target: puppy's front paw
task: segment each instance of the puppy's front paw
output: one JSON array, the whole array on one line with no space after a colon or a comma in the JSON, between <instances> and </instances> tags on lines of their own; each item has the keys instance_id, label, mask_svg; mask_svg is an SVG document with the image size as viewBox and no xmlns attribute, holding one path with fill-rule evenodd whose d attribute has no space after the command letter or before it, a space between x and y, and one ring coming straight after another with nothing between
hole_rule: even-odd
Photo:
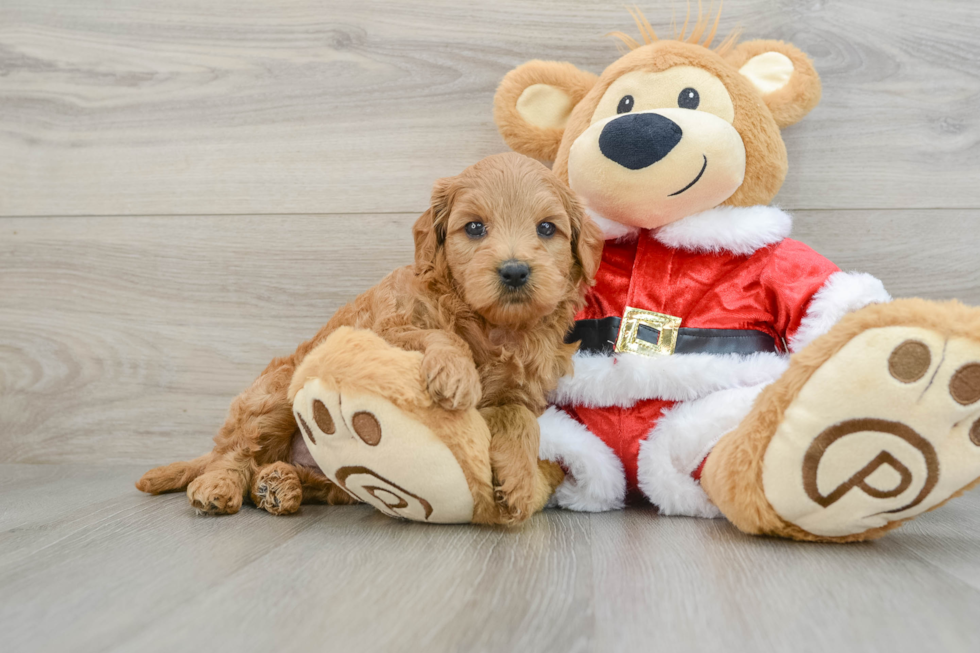
<instances>
[{"instance_id":1,"label":"puppy's front paw","mask_svg":"<svg viewBox=\"0 0 980 653\"><path fill-rule=\"evenodd\" d=\"M448 410L465 410L476 406L482 395L482 389L478 372L472 360L454 353L447 353L444 349L425 353L422 363L422 372L429 394L438 405Z\"/></svg>"}]
</instances>

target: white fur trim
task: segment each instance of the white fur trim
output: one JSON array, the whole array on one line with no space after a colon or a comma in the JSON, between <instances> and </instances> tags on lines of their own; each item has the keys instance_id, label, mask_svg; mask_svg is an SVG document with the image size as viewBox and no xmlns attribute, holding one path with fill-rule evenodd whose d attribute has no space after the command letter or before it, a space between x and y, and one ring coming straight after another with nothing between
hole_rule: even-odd
<instances>
[{"instance_id":1,"label":"white fur trim","mask_svg":"<svg viewBox=\"0 0 980 653\"><path fill-rule=\"evenodd\" d=\"M560 405L581 405L589 407L619 406L628 407L643 399L661 399L679 401L698 399L716 391L771 382L780 377L788 366L788 357L773 353L758 353L747 356L707 354L687 354L656 357L646 357L634 354L624 354L609 356L577 353L573 356L574 375L561 378L550 398L552 403Z\"/></svg>"},{"instance_id":2,"label":"white fur trim","mask_svg":"<svg viewBox=\"0 0 980 653\"><path fill-rule=\"evenodd\" d=\"M540 458L562 463L570 473L553 494L552 502L571 510L596 512L623 508L625 503L626 485L625 473L622 462L608 446L584 426L556 407L550 406L538 421L541 432L539 454Z\"/></svg>"},{"instance_id":3,"label":"white fur trim","mask_svg":"<svg viewBox=\"0 0 980 653\"><path fill-rule=\"evenodd\" d=\"M603 234L605 240L616 240L637 235L640 230L636 227L627 226L607 218L592 209L586 207L585 211L599 227Z\"/></svg>"},{"instance_id":4,"label":"white fur trim","mask_svg":"<svg viewBox=\"0 0 980 653\"><path fill-rule=\"evenodd\" d=\"M790 351L798 352L819 336L825 334L845 315L873 303L886 303L892 299L880 280L867 273L837 272L830 276L813 297L797 331L789 339Z\"/></svg>"},{"instance_id":5,"label":"white fur trim","mask_svg":"<svg viewBox=\"0 0 980 653\"><path fill-rule=\"evenodd\" d=\"M704 253L715 253L726 251L740 255L750 255L759 249L779 242L789 236L792 228L792 218L777 207L759 205L750 207L717 207L682 219L653 231L655 239L670 247Z\"/></svg>"},{"instance_id":6,"label":"white fur trim","mask_svg":"<svg viewBox=\"0 0 980 653\"><path fill-rule=\"evenodd\" d=\"M641 490L664 515L681 515L708 518L721 517L721 512L709 499L699 483L691 476L721 437L738 426L749 412L756 397L766 384L720 391L699 400L681 403L664 413L647 439L641 443L638 459L638 482Z\"/></svg>"}]
</instances>

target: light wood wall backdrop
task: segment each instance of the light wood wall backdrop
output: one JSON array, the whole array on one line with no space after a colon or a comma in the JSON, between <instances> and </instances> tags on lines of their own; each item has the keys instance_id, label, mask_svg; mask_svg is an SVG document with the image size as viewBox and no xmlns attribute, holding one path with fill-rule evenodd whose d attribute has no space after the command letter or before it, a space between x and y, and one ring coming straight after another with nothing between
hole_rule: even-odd
<instances>
[{"instance_id":1,"label":"light wood wall backdrop","mask_svg":"<svg viewBox=\"0 0 980 653\"><path fill-rule=\"evenodd\" d=\"M344 302L411 257L410 224L425 206L432 182L505 147L491 120L494 86L511 67L533 58L568 60L597 73L619 55L608 31L634 29L620 2L573 1L235 0L1 0L0 5L0 462L161 462L204 452L232 397L275 355L290 351ZM824 81L824 101L807 119L785 132L792 169L777 203L796 214L796 235L846 268L874 272L896 294L980 301L980 4L970 0L726 0L722 30L742 26L746 38L788 39L811 54ZM687 4L661 0L640 4L653 24L669 36L672 7L682 20Z\"/></svg>"}]
</instances>

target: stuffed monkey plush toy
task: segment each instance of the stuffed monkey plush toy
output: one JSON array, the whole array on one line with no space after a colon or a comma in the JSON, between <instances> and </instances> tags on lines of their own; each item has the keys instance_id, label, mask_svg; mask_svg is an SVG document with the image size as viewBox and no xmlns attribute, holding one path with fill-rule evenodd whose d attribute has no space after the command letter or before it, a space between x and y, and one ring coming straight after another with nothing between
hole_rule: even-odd
<instances>
[{"instance_id":1,"label":"stuffed monkey plush toy","mask_svg":"<svg viewBox=\"0 0 980 653\"><path fill-rule=\"evenodd\" d=\"M636 14L644 45L620 34L631 50L597 76L566 63L530 61L507 73L495 96L494 115L501 134L513 150L555 163L553 170L575 190L605 233L606 243L597 279L570 339L580 341L574 376L563 378L541 423L541 457L561 462L569 474L553 499L565 508L595 511L620 508L632 499L645 497L664 514L727 518L743 531L805 540L856 541L875 537L975 486L980 472L980 310L954 302L936 303L915 299L892 301L879 281L869 275L842 271L805 245L790 239L791 216L770 205L787 173L787 156L780 130L802 119L819 101L821 86L811 60L793 45L777 41L726 41L713 50L706 20L699 20L692 36L659 41L647 21Z\"/></svg>"}]
</instances>

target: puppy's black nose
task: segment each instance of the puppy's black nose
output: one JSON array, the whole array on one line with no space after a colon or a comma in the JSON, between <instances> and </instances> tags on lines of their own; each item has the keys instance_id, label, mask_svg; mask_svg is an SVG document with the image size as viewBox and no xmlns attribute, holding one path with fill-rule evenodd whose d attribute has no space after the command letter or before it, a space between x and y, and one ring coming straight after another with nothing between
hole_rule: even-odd
<instances>
[{"instance_id":1,"label":"puppy's black nose","mask_svg":"<svg viewBox=\"0 0 980 653\"><path fill-rule=\"evenodd\" d=\"M498 269L498 273L501 280L504 285L511 288L516 289L526 285L530 272L529 266L525 263L512 259L503 263Z\"/></svg>"},{"instance_id":2,"label":"puppy's black nose","mask_svg":"<svg viewBox=\"0 0 980 653\"><path fill-rule=\"evenodd\" d=\"M643 169L663 159L681 140L683 133L679 125L668 118L656 113L626 114L607 123L602 130L599 137L599 147L602 154L611 160L631 170Z\"/></svg>"}]
</instances>

